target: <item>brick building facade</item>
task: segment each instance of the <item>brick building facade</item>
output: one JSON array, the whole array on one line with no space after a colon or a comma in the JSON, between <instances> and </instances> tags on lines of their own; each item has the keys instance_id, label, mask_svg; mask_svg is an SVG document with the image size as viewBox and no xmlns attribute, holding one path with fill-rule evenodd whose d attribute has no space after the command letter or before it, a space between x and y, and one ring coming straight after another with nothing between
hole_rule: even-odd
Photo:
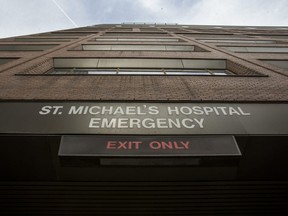
<instances>
[{"instance_id":1,"label":"brick building facade","mask_svg":"<svg viewBox=\"0 0 288 216\"><path fill-rule=\"evenodd\" d=\"M1 102L0 115L1 171L1 197L0 212L6 215L200 215L282 215L287 211L287 175L288 93L288 28L275 27L200 26L168 24L125 24L117 25L107 24L5 39L0 39L0 96ZM167 142L182 139L203 143L205 147L211 140L233 138L229 145L239 147L240 155L231 155L227 158L220 152L218 156L209 150L196 156L191 153L182 155L176 152L143 155L134 152L132 156L112 154L104 157L103 162L100 155L62 157L58 150L61 145L70 147L66 140L82 137L81 142L89 142L90 138L103 140L112 138L131 141L157 139ZM105 121L100 122L98 114L106 115ZM145 114L140 110L142 106L150 110ZM61 108L67 115L62 118ZM159 125L152 130L152 124ZM174 119L162 120L169 116ZM140 116L148 114L146 119ZM193 114L194 118L188 119Z\"/></svg>"}]
</instances>

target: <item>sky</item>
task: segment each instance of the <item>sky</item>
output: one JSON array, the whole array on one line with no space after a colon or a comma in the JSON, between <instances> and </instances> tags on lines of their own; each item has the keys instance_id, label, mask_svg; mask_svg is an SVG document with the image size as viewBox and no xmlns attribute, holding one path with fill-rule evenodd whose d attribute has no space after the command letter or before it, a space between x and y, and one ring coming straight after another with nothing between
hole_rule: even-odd
<instances>
[{"instance_id":1,"label":"sky","mask_svg":"<svg viewBox=\"0 0 288 216\"><path fill-rule=\"evenodd\" d=\"M201 25L227 25L262 26L288 26L288 0L189 0L0 0L0 38L31 34L92 25L111 23L136 22L163 23L171 23Z\"/></svg>"}]
</instances>

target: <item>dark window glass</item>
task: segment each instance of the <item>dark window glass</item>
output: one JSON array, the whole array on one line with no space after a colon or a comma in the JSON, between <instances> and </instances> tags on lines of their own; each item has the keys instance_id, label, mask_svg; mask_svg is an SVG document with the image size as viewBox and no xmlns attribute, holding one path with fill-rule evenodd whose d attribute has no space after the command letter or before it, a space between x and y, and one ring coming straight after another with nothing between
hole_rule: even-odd
<instances>
[{"instance_id":1,"label":"dark window glass","mask_svg":"<svg viewBox=\"0 0 288 216\"><path fill-rule=\"evenodd\" d=\"M226 46L221 46L221 47L230 51L237 52L254 53L287 53L288 51L288 47L240 47Z\"/></svg>"},{"instance_id":2,"label":"dark window glass","mask_svg":"<svg viewBox=\"0 0 288 216\"><path fill-rule=\"evenodd\" d=\"M15 58L0 58L0 65L3 64L7 63L11 61L15 60Z\"/></svg>"},{"instance_id":3,"label":"dark window glass","mask_svg":"<svg viewBox=\"0 0 288 216\"><path fill-rule=\"evenodd\" d=\"M0 45L0 51L42 51L48 49L50 49L56 46L55 44L51 45L21 45L23 44L19 45L18 44L16 45L2 45L4 44Z\"/></svg>"},{"instance_id":4,"label":"dark window glass","mask_svg":"<svg viewBox=\"0 0 288 216\"><path fill-rule=\"evenodd\" d=\"M47 73L50 73L48 74L65 75L152 75L150 76L157 75L165 75L169 76L173 75L180 76L199 76L203 75L208 76L220 76L233 75L233 73L227 70L207 70L209 69L196 70L190 69L192 70L186 70L178 69L180 70L158 69L141 69L137 68L133 69L111 69L107 70L99 69L85 69L73 68L67 69L55 69Z\"/></svg>"},{"instance_id":5,"label":"dark window glass","mask_svg":"<svg viewBox=\"0 0 288 216\"><path fill-rule=\"evenodd\" d=\"M102 50L106 50L115 51L119 50L138 51L194 51L194 46L189 45L185 46L177 45L173 46L175 45L82 45L83 50L97 51Z\"/></svg>"},{"instance_id":6,"label":"dark window glass","mask_svg":"<svg viewBox=\"0 0 288 216\"><path fill-rule=\"evenodd\" d=\"M265 40L242 40L236 39L238 40L224 39L204 39L199 41L210 43L238 43L255 44L271 44L276 43L275 41Z\"/></svg>"},{"instance_id":7,"label":"dark window glass","mask_svg":"<svg viewBox=\"0 0 288 216\"><path fill-rule=\"evenodd\" d=\"M139 68L143 69L148 68L156 68L160 69L164 68L177 69L214 69L212 70L221 69L226 69L226 60L220 59L149 59L127 58L69 58L54 58L54 67L57 68Z\"/></svg>"},{"instance_id":8,"label":"dark window glass","mask_svg":"<svg viewBox=\"0 0 288 216\"><path fill-rule=\"evenodd\" d=\"M288 60L261 60L263 61L276 66L284 69L288 69Z\"/></svg>"},{"instance_id":9,"label":"dark window glass","mask_svg":"<svg viewBox=\"0 0 288 216\"><path fill-rule=\"evenodd\" d=\"M70 40L66 38L15 38L15 41L24 42L69 42Z\"/></svg>"},{"instance_id":10,"label":"dark window glass","mask_svg":"<svg viewBox=\"0 0 288 216\"><path fill-rule=\"evenodd\" d=\"M111 37L109 38L105 37L107 38L98 38L94 39L97 41L108 42L161 42L179 42L179 39L175 38L115 38Z\"/></svg>"}]
</instances>

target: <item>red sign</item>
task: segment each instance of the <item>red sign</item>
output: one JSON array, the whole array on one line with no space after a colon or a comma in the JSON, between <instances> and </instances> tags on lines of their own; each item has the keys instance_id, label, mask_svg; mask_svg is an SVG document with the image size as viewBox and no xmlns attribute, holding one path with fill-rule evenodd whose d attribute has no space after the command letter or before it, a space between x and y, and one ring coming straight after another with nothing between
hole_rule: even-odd
<instances>
[{"instance_id":1,"label":"red sign","mask_svg":"<svg viewBox=\"0 0 288 216\"><path fill-rule=\"evenodd\" d=\"M96 136L78 136L63 136L62 139L59 152L59 156L76 156L117 157L134 157L155 156L159 157L164 156L240 156L241 153L233 136L102 136L104 135Z\"/></svg>"}]
</instances>

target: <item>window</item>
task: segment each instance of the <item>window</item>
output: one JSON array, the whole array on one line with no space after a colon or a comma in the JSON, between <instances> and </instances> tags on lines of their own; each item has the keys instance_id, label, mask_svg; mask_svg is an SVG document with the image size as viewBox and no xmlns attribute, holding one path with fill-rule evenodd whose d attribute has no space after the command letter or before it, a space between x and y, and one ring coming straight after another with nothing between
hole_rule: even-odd
<instances>
[{"instance_id":1,"label":"window","mask_svg":"<svg viewBox=\"0 0 288 216\"><path fill-rule=\"evenodd\" d=\"M15 44L11 45L5 45L1 44L0 47L0 51L41 51L53 48L53 47L58 46L54 44L40 45L33 45L35 44L24 45L20 44L22 45Z\"/></svg>"},{"instance_id":2,"label":"window","mask_svg":"<svg viewBox=\"0 0 288 216\"><path fill-rule=\"evenodd\" d=\"M248 43L254 44L258 43L256 44L271 44L276 43L275 41L267 40L249 40L233 39L234 40L228 39L205 39L201 40L198 40L202 42L213 43L244 43L248 44Z\"/></svg>"},{"instance_id":3,"label":"window","mask_svg":"<svg viewBox=\"0 0 288 216\"><path fill-rule=\"evenodd\" d=\"M281 40L281 38L286 39L288 38L288 35L283 35L285 34L281 35L283 34L276 35L275 33L275 35L261 34L246 34L249 36L258 36L272 38L278 38L276 39L280 38Z\"/></svg>"},{"instance_id":4,"label":"window","mask_svg":"<svg viewBox=\"0 0 288 216\"><path fill-rule=\"evenodd\" d=\"M111 31L115 32L130 32L134 29L132 28L125 28L121 27L123 28L116 28Z\"/></svg>"},{"instance_id":5,"label":"window","mask_svg":"<svg viewBox=\"0 0 288 216\"><path fill-rule=\"evenodd\" d=\"M191 37L213 37L211 38L218 37L228 37L232 36L232 37L235 35L228 33L216 33L212 32L214 33L206 32L208 33L203 32L199 33L185 33L183 32L178 34L183 34L184 36ZM240 36L238 35L237 35L238 37Z\"/></svg>"},{"instance_id":6,"label":"window","mask_svg":"<svg viewBox=\"0 0 288 216\"><path fill-rule=\"evenodd\" d=\"M100 50L108 50L112 51L123 50L128 50L133 51L131 50L138 51L195 51L194 46L188 45L187 46L183 45L82 45L82 49L85 50L95 51Z\"/></svg>"},{"instance_id":7,"label":"window","mask_svg":"<svg viewBox=\"0 0 288 216\"><path fill-rule=\"evenodd\" d=\"M267 63L271 64L284 69L288 69L288 60L261 60Z\"/></svg>"},{"instance_id":8,"label":"window","mask_svg":"<svg viewBox=\"0 0 288 216\"><path fill-rule=\"evenodd\" d=\"M179 39L175 38L97 38L94 40L98 41L109 42L179 42Z\"/></svg>"},{"instance_id":9,"label":"window","mask_svg":"<svg viewBox=\"0 0 288 216\"><path fill-rule=\"evenodd\" d=\"M54 67L59 68L119 68L167 68L174 69L172 68L183 69L191 68L204 69L208 68L211 69L226 69L226 60L218 59L153 59L123 58L54 58Z\"/></svg>"},{"instance_id":10,"label":"window","mask_svg":"<svg viewBox=\"0 0 288 216\"><path fill-rule=\"evenodd\" d=\"M82 31L84 32L78 31L67 31L53 32L46 34L50 36L56 35L54 36L85 36L91 34L96 34L98 33L98 29L97 31Z\"/></svg>"},{"instance_id":11,"label":"window","mask_svg":"<svg viewBox=\"0 0 288 216\"><path fill-rule=\"evenodd\" d=\"M158 33L163 33L160 29L154 28L140 28L139 30L144 33L149 33L147 32L151 33L155 33L160 32Z\"/></svg>"},{"instance_id":12,"label":"window","mask_svg":"<svg viewBox=\"0 0 288 216\"><path fill-rule=\"evenodd\" d=\"M3 64L7 63L11 61L15 60L15 58L0 58L0 65Z\"/></svg>"},{"instance_id":13,"label":"window","mask_svg":"<svg viewBox=\"0 0 288 216\"><path fill-rule=\"evenodd\" d=\"M253 53L287 53L288 51L288 47L247 47L249 46L245 47L236 46L238 47L228 46L221 46L221 47L230 51L236 52Z\"/></svg>"},{"instance_id":14,"label":"window","mask_svg":"<svg viewBox=\"0 0 288 216\"><path fill-rule=\"evenodd\" d=\"M49 74L64 75L147 75L151 76L155 75L182 76L214 76L220 76L233 75L232 71L226 70L212 70L204 69L192 70L172 69L174 70L168 69L137 69L139 68L131 69L111 69L107 70L101 69L92 69L71 68L68 68L64 69L55 69L49 72Z\"/></svg>"},{"instance_id":15,"label":"window","mask_svg":"<svg viewBox=\"0 0 288 216\"><path fill-rule=\"evenodd\" d=\"M54 69L47 72L47 74L70 75L78 75L76 74L85 75L170 75L193 76L201 75L216 76L220 76L233 75L233 73L226 69L226 60L216 59L211 60L205 59L126 59L121 59L117 58L113 59L105 58L76 58L72 59L56 58L54 61Z\"/></svg>"},{"instance_id":16,"label":"window","mask_svg":"<svg viewBox=\"0 0 288 216\"><path fill-rule=\"evenodd\" d=\"M145 36L158 37L156 36L160 37L167 36L168 34L164 32L131 32L127 33L123 32L107 32L106 31L105 36L125 36L123 37L128 36L132 36L130 35L142 37Z\"/></svg>"},{"instance_id":17,"label":"window","mask_svg":"<svg viewBox=\"0 0 288 216\"><path fill-rule=\"evenodd\" d=\"M55 36L56 37L70 37L70 35L72 39L72 37L76 37L87 36L92 34L96 34L99 32L81 32L75 33L71 32L73 33L67 32L68 33L62 32L56 32L52 33L43 33L36 35L39 36L47 37L47 36L51 37Z\"/></svg>"},{"instance_id":18,"label":"window","mask_svg":"<svg viewBox=\"0 0 288 216\"><path fill-rule=\"evenodd\" d=\"M70 40L71 39L76 39L78 38L15 38L15 41L24 42L69 42Z\"/></svg>"}]
</instances>

